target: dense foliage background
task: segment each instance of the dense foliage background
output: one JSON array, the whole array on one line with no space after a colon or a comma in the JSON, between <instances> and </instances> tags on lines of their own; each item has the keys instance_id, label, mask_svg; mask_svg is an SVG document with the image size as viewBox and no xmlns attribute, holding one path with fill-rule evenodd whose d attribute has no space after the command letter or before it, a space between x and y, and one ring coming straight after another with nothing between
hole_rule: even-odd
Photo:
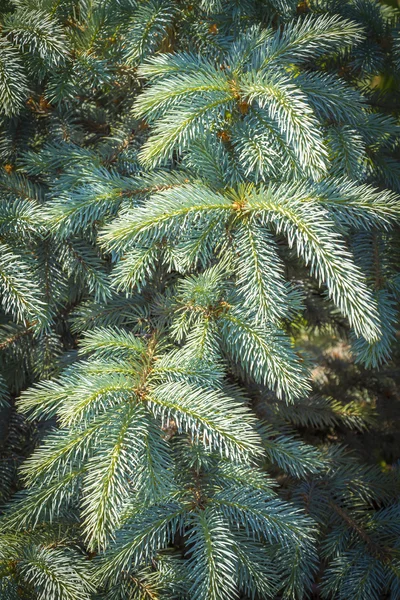
<instances>
[{"instance_id":1,"label":"dense foliage background","mask_svg":"<svg viewBox=\"0 0 400 600\"><path fill-rule=\"evenodd\" d=\"M400 385L398 336L400 179L400 10L396 1L360 0L1 0L0 51L0 505L0 599L79 600L101 598L112 600L347 599L400 599Z\"/></svg>"}]
</instances>

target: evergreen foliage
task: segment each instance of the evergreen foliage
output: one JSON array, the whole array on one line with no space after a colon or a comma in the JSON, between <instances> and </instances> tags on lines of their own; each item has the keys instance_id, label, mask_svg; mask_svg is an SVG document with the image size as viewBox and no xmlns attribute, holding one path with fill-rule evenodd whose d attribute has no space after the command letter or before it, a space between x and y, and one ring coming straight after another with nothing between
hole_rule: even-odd
<instances>
[{"instance_id":1,"label":"evergreen foliage","mask_svg":"<svg viewBox=\"0 0 400 600\"><path fill-rule=\"evenodd\" d=\"M304 342L322 335L347 341L356 372L382 368L396 351L399 281L400 164L399 160L400 12L375 0L108 0L12 0L1 2L0 69L0 412L4 419L0 461L0 598L44 600L253 600L306 598L374 600L400 598L400 476L394 459L389 469L361 461L340 442L348 431L364 432L375 417L368 402L330 395L318 379L318 360Z\"/></svg>"}]
</instances>

